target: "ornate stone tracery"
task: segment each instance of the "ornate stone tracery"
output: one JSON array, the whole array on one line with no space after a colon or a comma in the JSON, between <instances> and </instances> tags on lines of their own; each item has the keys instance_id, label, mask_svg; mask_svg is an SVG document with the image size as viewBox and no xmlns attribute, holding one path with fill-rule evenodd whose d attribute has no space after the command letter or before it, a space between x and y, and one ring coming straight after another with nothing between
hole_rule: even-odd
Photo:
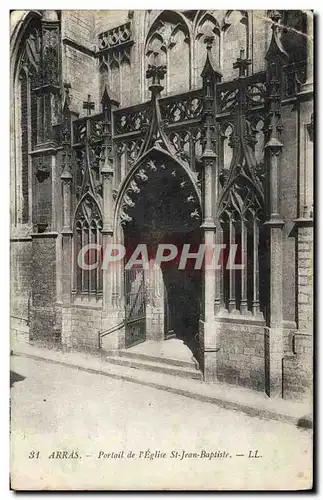
<instances>
[{"instance_id":1,"label":"ornate stone tracery","mask_svg":"<svg viewBox=\"0 0 323 500\"><path fill-rule=\"evenodd\" d=\"M101 211L97 202L90 193L86 193L81 200L76 210L74 221L74 253L76 262L80 251L84 246L89 244L102 245L102 228L103 228ZM75 267L74 282L73 288L75 293L80 294L101 294L103 285L102 280L102 269L100 264L97 269L91 270L85 270L78 263ZM88 264L94 264L98 259L100 260L101 255L97 255L97 251L88 251L87 256Z\"/></svg>"},{"instance_id":2,"label":"ornate stone tracery","mask_svg":"<svg viewBox=\"0 0 323 500\"><path fill-rule=\"evenodd\" d=\"M98 38L99 42L99 60L100 68L105 66L109 69L114 66L119 67L122 63L126 63L130 64L130 53L133 43L131 28L131 21L109 30L100 34Z\"/></svg>"},{"instance_id":3,"label":"ornate stone tracery","mask_svg":"<svg viewBox=\"0 0 323 500\"><path fill-rule=\"evenodd\" d=\"M187 84L191 77L190 62L190 35L187 24L181 16L173 11L164 11L153 23L147 35L145 52L146 60L146 69L149 64L166 65L168 69L168 75L174 69L177 75L176 81L174 81L167 76L165 84L165 88L166 92L173 92L183 90Z\"/></svg>"},{"instance_id":4,"label":"ornate stone tracery","mask_svg":"<svg viewBox=\"0 0 323 500\"><path fill-rule=\"evenodd\" d=\"M233 122L224 121L221 128L222 142L223 168L220 175L222 189L217 210L217 218L220 223L223 241L227 245L237 244L241 249L240 260L244 266L241 272L231 269L227 272L221 273L220 294L220 306L230 314L237 314L259 316L260 308L264 313L264 305L259 302L259 273L263 274L263 270L259 268L259 238L262 238L261 228L265 218L265 205L263 181L255 155L255 146L257 142L257 127L262 118L257 115L253 116L250 112L252 106L262 100L264 95L261 87L246 84L245 75L249 62L242 52L235 66L239 71L240 77L237 83L237 88L234 94L227 93L230 102L229 107L222 99L220 105L232 111ZM228 165L228 149L231 160Z\"/></svg>"}]
</instances>

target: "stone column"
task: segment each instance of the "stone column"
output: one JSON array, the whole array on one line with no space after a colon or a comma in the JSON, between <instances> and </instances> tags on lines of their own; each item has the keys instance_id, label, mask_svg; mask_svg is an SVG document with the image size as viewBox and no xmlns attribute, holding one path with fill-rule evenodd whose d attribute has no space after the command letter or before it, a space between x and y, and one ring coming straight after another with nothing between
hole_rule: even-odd
<instances>
[{"instance_id":1,"label":"stone column","mask_svg":"<svg viewBox=\"0 0 323 500\"><path fill-rule=\"evenodd\" d=\"M306 67L307 75L306 81L302 87L302 92L313 91L314 75L313 61L314 59L314 18L313 11L309 10L304 11L307 18L307 69Z\"/></svg>"},{"instance_id":2,"label":"stone column","mask_svg":"<svg viewBox=\"0 0 323 500\"><path fill-rule=\"evenodd\" d=\"M299 164L299 193L298 218L294 221L297 231L297 326L301 335L308 336L308 349L312 350L313 318L313 248L314 244L313 233L313 220L314 164L314 150L313 146L314 136L313 91L313 85L314 75L313 68L314 46L314 20L313 11L307 10L303 12L307 15L307 78L298 95L299 99L299 119L300 123L299 138L301 154Z\"/></svg>"},{"instance_id":3,"label":"stone column","mask_svg":"<svg viewBox=\"0 0 323 500\"><path fill-rule=\"evenodd\" d=\"M229 313L233 313L236 309L236 270L232 268L234 266L231 266L229 270L229 302L228 307L229 305ZM235 245L236 244L235 225L235 221L231 214L229 224L229 243L231 249L231 245Z\"/></svg>"},{"instance_id":4,"label":"stone column","mask_svg":"<svg viewBox=\"0 0 323 500\"><path fill-rule=\"evenodd\" d=\"M242 315L248 315L248 303L247 296L248 290L247 292L248 284L248 259L247 244L248 246L247 232L248 230L246 221L242 217L241 224L241 245L242 263L245 265L241 271L241 296L240 311Z\"/></svg>"},{"instance_id":5,"label":"stone column","mask_svg":"<svg viewBox=\"0 0 323 500\"><path fill-rule=\"evenodd\" d=\"M258 250L259 244L259 228L257 219L254 219L253 224L253 293L252 308L252 312L253 316L257 316L260 312L259 291L259 254Z\"/></svg>"},{"instance_id":6,"label":"stone column","mask_svg":"<svg viewBox=\"0 0 323 500\"><path fill-rule=\"evenodd\" d=\"M71 192L72 176L69 167L69 156L67 150L63 151L63 159L64 169L61 176L63 187L63 228L61 233L62 237L62 300L63 304L62 311L62 344L66 347L71 347L72 329L72 315L71 308L72 286L72 274L73 270L72 253L72 239L73 233L71 227Z\"/></svg>"},{"instance_id":7,"label":"stone column","mask_svg":"<svg viewBox=\"0 0 323 500\"><path fill-rule=\"evenodd\" d=\"M205 133L205 148L201 158L203 165L203 222L201 226L206 252L208 252L214 248L216 228L213 213L217 201L218 189L217 183L219 178L214 134L215 128L216 104L216 84L220 82L222 77L221 71L216 66L213 61L211 52L214 39L214 35L210 33L205 38L206 47L207 51L206 60L202 73L204 94L203 105L203 113ZM216 297L216 290L219 294L219 287L216 287L216 274L214 269L209 269L206 263L204 263L202 275L202 293L201 316L199 330L199 337L200 361L204 374L205 381L212 381L216 380L216 354L218 350L216 335L215 316L215 309L218 308L220 297ZM217 273L217 279L219 279L219 273Z\"/></svg>"},{"instance_id":8,"label":"stone column","mask_svg":"<svg viewBox=\"0 0 323 500\"><path fill-rule=\"evenodd\" d=\"M101 102L104 118L104 159L101 171L103 190L103 217L102 240L103 256L108 246L114 244L114 223L113 219L114 213L114 203L113 199L114 179L113 150L112 142L113 130L113 121L112 116L113 108L119 104L115 101L111 100L105 87ZM115 305L113 300L114 284L116 269L112 266L121 264L117 263L103 267L103 302L102 325L102 331L104 332L117 326L120 321L118 314L118 310ZM118 341L119 331L116 330L103 337L103 342L102 346L106 349L118 349Z\"/></svg>"},{"instance_id":9,"label":"stone column","mask_svg":"<svg viewBox=\"0 0 323 500\"><path fill-rule=\"evenodd\" d=\"M265 382L267 394L272 397L282 397L282 369L283 347L283 260L283 236L282 231L285 223L280 214L279 186L280 178L280 160L284 146L281 140L282 124L281 119L282 67L286 62L287 53L282 50L281 38L281 27L278 22L281 16L279 12L273 11L271 17L273 21L272 30L272 40L266 56L267 64L267 74L266 121L266 134L265 155L267 182L269 186L269 193L267 202L268 218L265 223L269 232L269 298L269 313L266 318L267 324L265 331Z\"/></svg>"},{"instance_id":10,"label":"stone column","mask_svg":"<svg viewBox=\"0 0 323 500\"><path fill-rule=\"evenodd\" d=\"M273 397L282 397L282 368L283 346L283 314L282 310L283 298L283 268L282 264L283 258L283 253L282 230L284 226L284 222L280 216L279 209L278 189L280 157L282 152L283 145L277 140L271 139L265 146L268 164L269 174L270 196L270 218L265 222L269 231L269 279L269 313L267 319L267 325L265 333L265 345L266 389L267 394Z\"/></svg>"},{"instance_id":11,"label":"stone column","mask_svg":"<svg viewBox=\"0 0 323 500\"><path fill-rule=\"evenodd\" d=\"M103 252L105 252L107 245L113 244L113 218L112 220L113 212L112 200L113 182L113 171L106 161L101 171L103 186L103 217L102 240ZM111 312L112 304L112 269L110 265L107 268L103 270L103 310Z\"/></svg>"},{"instance_id":12,"label":"stone column","mask_svg":"<svg viewBox=\"0 0 323 500\"><path fill-rule=\"evenodd\" d=\"M282 368L283 346L283 324L282 303L283 299L282 286L283 273L282 266L283 251L282 246L282 229L284 225L283 220L270 220L266 223L269 228L270 234L270 249L269 253L270 271L269 297L270 311L267 321L267 326L265 334L265 346L266 384L267 394L272 397L282 397Z\"/></svg>"},{"instance_id":13,"label":"stone column","mask_svg":"<svg viewBox=\"0 0 323 500\"><path fill-rule=\"evenodd\" d=\"M297 232L297 331L294 336L293 345L294 357L289 359L289 363L293 366L296 382L294 389L303 392L302 398L311 397L313 380L313 332L314 306L313 301L314 297L314 270L313 253L314 245L313 222L313 152L314 126L312 113L309 122L304 124L312 110L313 104L311 98L313 93L308 89L306 101L301 102L300 109L301 122L300 139L300 146L304 152L299 167L300 190L299 197L299 217L294 221Z\"/></svg>"},{"instance_id":14,"label":"stone column","mask_svg":"<svg viewBox=\"0 0 323 500\"><path fill-rule=\"evenodd\" d=\"M41 148L55 146L55 134L53 126L59 123L60 117L57 111L60 107L59 105L61 88L60 78L61 68L61 44L60 23L56 11L51 11L43 11L43 15L41 20L42 38L40 64L41 68L35 82L33 82L33 89L37 104L37 147Z\"/></svg>"}]
</instances>

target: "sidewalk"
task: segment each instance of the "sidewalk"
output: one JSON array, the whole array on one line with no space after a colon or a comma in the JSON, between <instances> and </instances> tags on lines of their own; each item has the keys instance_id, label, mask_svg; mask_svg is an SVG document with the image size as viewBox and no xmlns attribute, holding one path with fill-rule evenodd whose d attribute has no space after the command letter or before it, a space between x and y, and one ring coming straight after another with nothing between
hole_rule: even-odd
<instances>
[{"instance_id":1,"label":"sidewalk","mask_svg":"<svg viewBox=\"0 0 323 500\"><path fill-rule=\"evenodd\" d=\"M95 374L101 375L163 390L201 401L211 403L223 408L242 412L252 417L257 417L269 420L276 420L307 428L312 426L311 408L308 404L295 401L288 401L281 399L272 399L263 393L253 391L243 388L220 383L210 384L197 380L186 379L169 375L109 364L101 354L91 354L76 352L65 352L25 343L12 343L12 355L28 357L62 365Z\"/></svg>"}]
</instances>

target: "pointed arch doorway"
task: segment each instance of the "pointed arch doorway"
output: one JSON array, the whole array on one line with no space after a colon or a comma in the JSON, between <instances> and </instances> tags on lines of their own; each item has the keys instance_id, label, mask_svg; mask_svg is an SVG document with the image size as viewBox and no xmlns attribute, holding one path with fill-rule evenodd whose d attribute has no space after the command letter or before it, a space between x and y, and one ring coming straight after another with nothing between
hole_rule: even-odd
<instances>
[{"instance_id":1,"label":"pointed arch doorway","mask_svg":"<svg viewBox=\"0 0 323 500\"><path fill-rule=\"evenodd\" d=\"M201 294L201 269L195 269L195 259L188 259L182 270L179 267L183 246L189 244L189 252L196 252L201 242L201 207L199 195L195 183L190 174L178 163L159 151L153 151L146 160L139 165L125 183L119 205L119 217L122 225L126 254L124 274L125 330L125 348L149 340L160 341L176 337L189 347L196 358L198 349L197 340ZM149 266L137 264L127 269L127 265L131 256L138 245L143 245L147 250ZM169 262L156 263L156 253L160 244L173 245L176 249L177 255ZM139 259L144 256L140 254Z\"/></svg>"}]
</instances>

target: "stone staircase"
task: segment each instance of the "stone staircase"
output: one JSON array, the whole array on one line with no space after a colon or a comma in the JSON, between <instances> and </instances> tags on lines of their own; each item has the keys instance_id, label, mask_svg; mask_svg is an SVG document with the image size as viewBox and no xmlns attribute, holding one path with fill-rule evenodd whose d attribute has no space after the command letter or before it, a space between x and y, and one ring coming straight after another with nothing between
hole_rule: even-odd
<instances>
[{"instance_id":1,"label":"stone staircase","mask_svg":"<svg viewBox=\"0 0 323 500\"><path fill-rule=\"evenodd\" d=\"M117 352L113 352L107 353L105 360L107 363L145 371L149 371L198 380L202 380L203 377L196 360L191 355L186 359L176 359L178 358L162 355L156 355L135 351L131 349L125 349Z\"/></svg>"}]
</instances>

